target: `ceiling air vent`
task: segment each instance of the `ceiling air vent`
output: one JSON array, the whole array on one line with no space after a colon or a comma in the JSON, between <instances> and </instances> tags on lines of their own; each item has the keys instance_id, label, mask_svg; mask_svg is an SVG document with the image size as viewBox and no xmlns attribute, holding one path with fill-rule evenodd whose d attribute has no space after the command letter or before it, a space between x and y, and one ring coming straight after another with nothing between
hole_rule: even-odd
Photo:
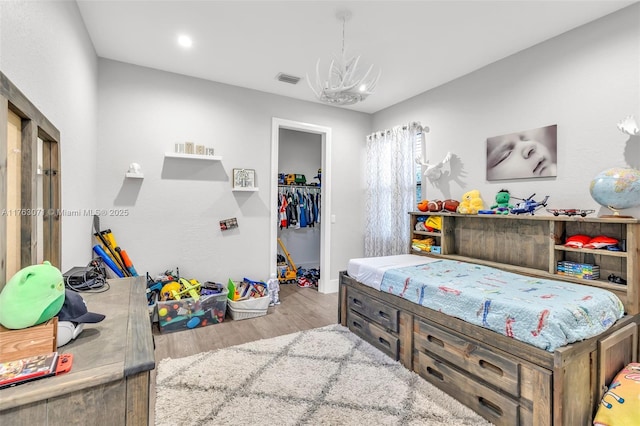
<instances>
[{"instance_id":1,"label":"ceiling air vent","mask_svg":"<svg viewBox=\"0 0 640 426\"><path fill-rule=\"evenodd\" d=\"M278 73L276 77L277 80L283 82L296 85L301 79L302 78L282 73Z\"/></svg>"}]
</instances>

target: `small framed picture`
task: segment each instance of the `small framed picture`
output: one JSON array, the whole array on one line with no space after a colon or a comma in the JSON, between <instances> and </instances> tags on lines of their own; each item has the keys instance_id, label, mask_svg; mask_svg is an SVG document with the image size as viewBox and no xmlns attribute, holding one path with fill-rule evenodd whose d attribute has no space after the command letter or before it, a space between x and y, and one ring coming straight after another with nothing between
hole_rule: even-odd
<instances>
[{"instance_id":1,"label":"small framed picture","mask_svg":"<svg viewBox=\"0 0 640 426\"><path fill-rule=\"evenodd\" d=\"M231 229L238 228L237 218L229 218L231 219L220 220L220 227L221 231L229 230Z\"/></svg>"},{"instance_id":2,"label":"small framed picture","mask_svg":"<svg viewBox=\"0 0 640 426\"><path fill-rule=\"evenodd\" d=\"M255 188L255 169L233 169L233 188Z\"/></svg>"}]
</instances>

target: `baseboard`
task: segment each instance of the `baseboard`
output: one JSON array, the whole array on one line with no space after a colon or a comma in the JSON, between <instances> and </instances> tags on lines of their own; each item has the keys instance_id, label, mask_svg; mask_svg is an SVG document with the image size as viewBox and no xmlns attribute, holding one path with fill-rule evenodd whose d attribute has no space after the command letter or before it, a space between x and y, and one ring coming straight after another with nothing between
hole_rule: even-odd
<instances>
[{"instance_id":1,"label":"baseboard","mask_svg":"<svg viewBox=\"0 0 640 426\"><path fill-rule=\"evenodd\" d=\"M319 287L318 291L321 293L327 294L334 293L338 292L339 286L339 280L337 279L332 279L334 280L329 280L325 281L323 286Z\"/></svg>"}]
</instances>

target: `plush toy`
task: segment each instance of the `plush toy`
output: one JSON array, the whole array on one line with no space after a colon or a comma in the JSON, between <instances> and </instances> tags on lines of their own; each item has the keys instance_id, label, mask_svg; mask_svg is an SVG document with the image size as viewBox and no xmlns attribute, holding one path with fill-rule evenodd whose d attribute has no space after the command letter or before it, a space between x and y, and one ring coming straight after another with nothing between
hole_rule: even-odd
<instances>
[{"instance_id":1,"label":"plush toy","mask_svg":"<svg viewBox=\"0 0 640 426\"><path fill-rule=\"evenodd\" d=\"M498 214L509 214L509 209L515 207L509 203L510 199L510 194L508 190L502 188L497 194L495 198L496 203L489 208L493 210Z\"/></svg>"},{"instance_id":2,"label":"plush toy","mask_svg":"<svg viewBox=\"0 0 640 426\"><path fill-rule=\"evenodd\" d=\"M484 206L479 190L473 190L464 194L460 203L456 211L461 214L477 214L479 210L483 210Z\"/></svg>"},{"instance_id":3,"label":"plush toy","mask_svg":"<svg viewBox=\"0 0 640 426\"><path fill-rule=\"evenodd\" d=\"M431 212L440 212L442 209L442 201L438 200L433 200L435 201L429 201L428 204L428 211Z\"/></svg>"},{"instance_id":4,"label":"plush toy","mask_svg":"<svg viewBox=\"0 0 640 426\"><path fill-rule=\"evenodd\" d=\"M459 201L451 199L448 199L443 201L443 210L451 212L456 212L459 205Z\"/></svg>"},{"instance_id":5,"label":"plush toy","mask_svg":"<svg viewBox=\"0 0 640 426\"><path fill-rule=\"evenodd\" d=\"M417 204L418 211L419 210L423 212L427 212L428 211L428 207L429 201L427 200L423 200Z\"/></svg>"},{"instance_id":6,"label":"plush toy","mask_svg":"<svg viewBox=\"0 0 640 426\"><path fill-rule=\"evenodd\" d=\"M9 329L21 329L40 324L56 316L62 307L65 299L65 288L62 273L46 260L43 264L29 266L20 270L8 281L0 294L0 324Z\"/></svg>"}]
</instances>

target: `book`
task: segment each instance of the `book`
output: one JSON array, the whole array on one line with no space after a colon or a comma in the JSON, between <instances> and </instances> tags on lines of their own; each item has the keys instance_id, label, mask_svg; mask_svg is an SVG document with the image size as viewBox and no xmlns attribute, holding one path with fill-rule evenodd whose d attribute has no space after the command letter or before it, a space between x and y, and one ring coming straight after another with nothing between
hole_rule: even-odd
<instances>
[{"instance_id":1,"label":"book","mask_svg":"<svg viewBox=\"0 0 640 426\"><path fill-rule=\"evenodd\" d=\"M54 375L56 374L57 363L58 359L58 352L50 352L50 353L28 357L18 360L4 362L0 363L0 389L11 386Z\"/></svg>"}]
</instances>

